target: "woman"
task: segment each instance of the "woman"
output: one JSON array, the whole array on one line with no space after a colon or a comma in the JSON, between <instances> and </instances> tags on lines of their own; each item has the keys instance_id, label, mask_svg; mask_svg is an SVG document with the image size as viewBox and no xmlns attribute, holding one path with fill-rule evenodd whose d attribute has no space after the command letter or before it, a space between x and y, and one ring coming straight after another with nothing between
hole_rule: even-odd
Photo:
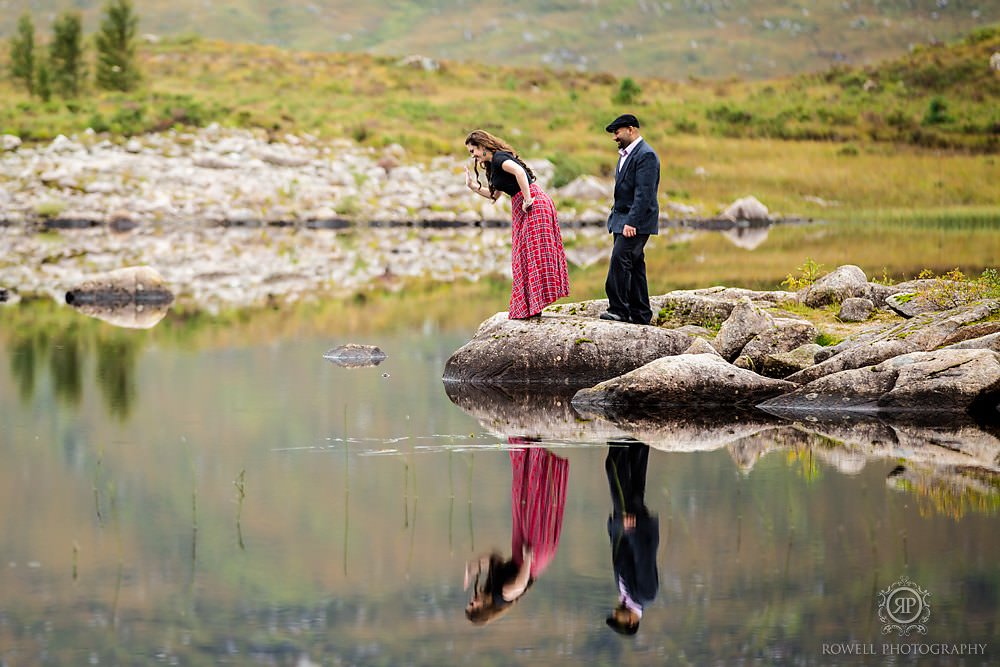
<instances>
[{"instance_id":1,"label":"woman","mask_svg":"<svg viewBox=\"0 0 1000 667\"><path fill-rule=\"evenodd\" d=\"M511 196L512 222L512 290L508 313L509 319L538 318L545 307L569 293L567 265L556 210L550 198L535 182L535 175L507 143L483 130L475 130L468 135L464 143L474 160L475 175L466 167L466 186L476 194L496 202L503 192ZM481 165L488 181L485 187L478 178Z\"/></svg>"},{"instance_id":2,"label":"woman","mask_svg":"<svg viewBox=\"0 0 1000 667\"><path fill-rule=\"evenodd\" d=\"M500 553L492 552L466 564L464 588L472 587L472 596L466 607L466 617L475 624L484 624L499 617L512 606L547 568L555 556L560 538L568 479L568 460L553 454L544 448L527 446L511 449L509 453L512 469L511 508L512 517L511 558L506 560ZM508 438L511 445L532 445L531 441L524 438Z\"/></svg>"}]
</instances>

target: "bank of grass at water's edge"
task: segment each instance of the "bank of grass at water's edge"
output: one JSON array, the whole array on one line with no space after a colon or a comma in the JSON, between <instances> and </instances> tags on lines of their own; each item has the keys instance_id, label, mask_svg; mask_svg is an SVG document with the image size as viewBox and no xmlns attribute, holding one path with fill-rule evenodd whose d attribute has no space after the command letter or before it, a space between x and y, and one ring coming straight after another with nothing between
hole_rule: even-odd
<instances>
[{"instance_id":1,"label":"bank of grass at water's edge","mask_svg":"<svg viewBox=\"0 0 1000 667\"><path fill-rule=\"evenodd\" d=\"M0 81L0 131L38 142L92 127L118 141L131 134L216 123L262 129L280 141L286 134L313 134L321 140L347 138L377 150L396 142L407 150L407 159L419 161L441 154L463 156L462 138L474 127L483 127L510 140L528 158L548 158L556 165L555 186L584 173L609 176L614 160L613 145L602 127L623 109L635 112L643 121L643 134L664 158L662 198L698 206L710 215L736 198L752 194L777 213L847 219L860 209L967 211L970 207L998 212L994 186L1000 179L1000 76L988 69L989 54L1000 49L1000 30L989 27L956 44L921 47L903 59L868 68L844 69L766 82L637 80L642 92L628 105L612 102L621 82L612 74L567 72L541 68L503 68L448 61L432 71L399 64L399 59L353 54L291 52L273 48L181 37L142 46L139 53L145 81L141 90L126 94L89 91L78 100L41 102L27 97L8 80ZM7 49L0 49L0 68L6 69Z\"/></svg>"}]
</instances>

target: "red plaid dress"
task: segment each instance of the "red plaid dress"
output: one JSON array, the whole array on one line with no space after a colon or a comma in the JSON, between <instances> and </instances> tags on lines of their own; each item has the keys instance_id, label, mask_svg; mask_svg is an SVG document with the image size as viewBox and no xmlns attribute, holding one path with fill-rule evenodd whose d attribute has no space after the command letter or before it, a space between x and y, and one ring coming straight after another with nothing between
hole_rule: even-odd
<instances>
[{"instance_id":1,"label":"red plaid dress","mask_svg":"<svg viewBox=\"0 0 1000 667\"><path fill-rule=\"evenodd\" d=\"M512 559L519 565L522 561L522 545L530 546L534 550L530 576L535 579L543 572L555 556L561 532L568 480L568 460L557 456L542 448L531 447L523 449L512 449L509 453L512 465ZM510 437L511 444L521 444L525 440Z\"/></svg>"},{"instance_id":2,"label":"red plaid dress","mask_svg":"<svg viewBox=\"0 0 1000 667\"><path fill-rule=\"evenodd\" d=\"M569 293L569 284L566 258L555 208L551 198L536 184L531 184L530 189L534 203L527 213L522 210L523 195L518 191L512 198L512 290L508 313L509 319L523 319L540 313L543 308Z\"/></svg>"}]
</instances>

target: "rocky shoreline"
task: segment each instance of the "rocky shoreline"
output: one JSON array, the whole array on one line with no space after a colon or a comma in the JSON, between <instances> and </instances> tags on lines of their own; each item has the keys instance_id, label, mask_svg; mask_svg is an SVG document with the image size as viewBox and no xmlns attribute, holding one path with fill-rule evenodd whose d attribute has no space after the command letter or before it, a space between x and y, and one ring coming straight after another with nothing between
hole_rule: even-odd
<instances>
[{"instance_id":1,"label":"rocky shoreline","mask_svg":"<svg viewBox=\"0 0 1000 667\"><path fill-rule=\"evenodd\" d=\"M731 288L678 291L652 298L657 326L641 326L600 320L595 317L608 306L605 300L550 306L539 321L511 321L501 312L482 324L471 341L454 353L444 367L445 384L527 387L573 387L572 407L618 419L679 409L743 409L796 418L817 413L847 414L954 413L1000 422L1000 299L982 297L974 288L942 280L919 280L890 286L869 282L861 268L847 264L797 292L760 292ZM836 310L838 322L851 326L850 333L834 346L821 346L818 325L810 320Z\"/></svg>"}]
</instances>

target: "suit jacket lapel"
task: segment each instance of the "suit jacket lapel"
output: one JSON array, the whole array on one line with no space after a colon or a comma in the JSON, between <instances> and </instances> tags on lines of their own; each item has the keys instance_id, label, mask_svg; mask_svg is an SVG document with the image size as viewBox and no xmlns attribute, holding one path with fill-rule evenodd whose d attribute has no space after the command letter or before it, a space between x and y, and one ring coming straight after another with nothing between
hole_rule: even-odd
<instances>
[{"instance_id":1,"label":"suit jacket lapel","mask_svg":"<svg viewBox=\"0 0 1000 667\"><path fill-rule=\"evenodd\" d=\"M634 164L635 158L639 153L644 144L644 141L640 141L629 154L625 161L624 166L618 169L616 164L616 184ZM621 161L620 157L618 164L620 165Z\"/></svg>"}]
</instances>

